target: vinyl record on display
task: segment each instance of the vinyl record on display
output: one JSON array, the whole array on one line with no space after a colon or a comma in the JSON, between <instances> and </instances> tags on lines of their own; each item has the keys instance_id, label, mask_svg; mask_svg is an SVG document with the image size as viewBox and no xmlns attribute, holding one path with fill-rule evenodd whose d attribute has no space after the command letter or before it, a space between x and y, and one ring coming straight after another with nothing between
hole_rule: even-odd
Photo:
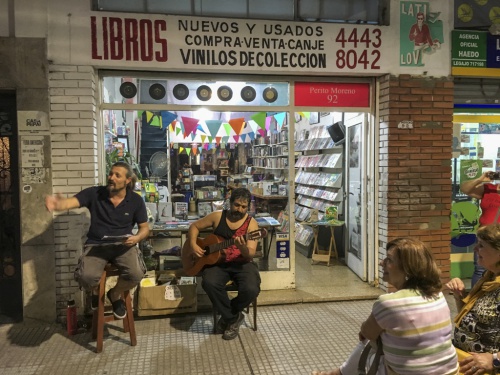
<instances>
[{"instance_id":1,"label":"vinyl record on display","mask_svg":"<svg viewBox=\"0 0 500 375\"><path fill-rule=\"evenodd\" d=\"M231 88L228 86L222 86L218 88L217 92L218 98L222 101L229 101L232 97L233 93Z\"/></svg>"},{"instance_id":2,"label":"vinyl record on display","mask_svg":"<svg viewBox=\"0 0 500 375\"><path fill-rule=\"evenodd\" d=\"M149 93L152 99L159 100L164 98L166 94L166 92L165 88L162 84L156 83L152 85L151 85L149 89Z\"/></svg>"},{"instance_id":3,"label":"vinyl record on display","mask_svg":"<svg viewBox=\"0 0 500 375\"><path fill-rule=\"evenodd\" d=\"M268 87L264 89L263 94L263 98L266 102L271 103L272 103L276 101L278 97L278 93L276 89L271 87Z\"/></svg>"},{"instance_id":4,"label":"vinyl record on display","mask_svg":"<svg viewBox=\"0 0 500 375\"><path fill-rule=\"evenodd\" d=\"M256 92L254 88L250 86L246 86L242 88L241 93L241 97L244 101L248 102L252 102L256 97Z\"/></svg>"},{"instance_id":5,"label":"vinyl record on display","mask_svg":"<svg viewBox=\"0 0 500 375\"><path fill-rule=\"evenodd\" d=\"M176 99L181 100L185 100L189 95L189 90L187 86L183 84L178 84L174 86L173 90L173 94Z\"/></svg>"},{"instance_id":6,"label":"vinyl record on display","mask_svg":"<svg viewBox=\"0 0 500 375\"><path fill-rule=\"evenodd\" d=\"M211 98L212 92L211 88L206 85L203 85L197 88L196 94L199 100L203 101L207 101Z\"/></svg>"},{"instance_id":7,"label":"vinyl record on display","mask_svg":"<svg viewBox=\"0 0 500 375\"><path fill-rule=\"evenodd\" d=\"M137 93L137 88L135 84L131 82L123 82L120 86L120 90L119 88L120 93L124 98L129 99L134 98Z\"/></svg>"}]
</instances>

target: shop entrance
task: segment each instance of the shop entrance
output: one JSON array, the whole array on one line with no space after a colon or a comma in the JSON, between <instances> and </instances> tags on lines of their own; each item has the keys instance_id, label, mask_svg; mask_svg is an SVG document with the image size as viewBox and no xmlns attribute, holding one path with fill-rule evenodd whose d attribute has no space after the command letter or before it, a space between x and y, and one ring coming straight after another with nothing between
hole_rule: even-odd
<instances>
[{"instance_id":1,"label":"shop entrance","mask_svg":"<svg viewBox=\"0 0 500 375\"><path fill-rule=\"evenodd\" d=\"M261 241L256 261L261 272L263 290L294 289L299 282L296 277L316 279L315 272L339 274L330 264L353 269L358 278L367 281L367 239L366 225L367 215L361 208L367 204L364 187L369 186L367 167L373 161L361 149L368 146L365 122L369 115L370 83L362 83L364 103L356 92L357 86L344 84L341 92L347 92L354 97L354 102L345 104L367 112L350 112L330 108L327 103L320 107L309 105L306 99L301 107L292 105L291 97L296 97L293 78L255 81L218 79L170 77L156 78L105 74L103 78L103 133L107 155L114 153L135 165L142 178L142 193L151 212L152 226L169 236L176 222L188 227L189 221L223 208L231 189L244 186L252 192L251 211L261 226L267 228L269 235ZM152 161L157 153L162 154L165 165L160 176L153 173ZM308 273L299 275L295 265L299 255L304 266ZM335 128L343 129L347 125L346 141L335 136ZM357 156L357 165L349 167L348 158ZM328 96L330 102L344 99L336 94ZM314 83L302 82L302 90ZM161 251L172 243L159 245ZM346 198L350 194L358 200Z\"/></svg>"}]
</instances>

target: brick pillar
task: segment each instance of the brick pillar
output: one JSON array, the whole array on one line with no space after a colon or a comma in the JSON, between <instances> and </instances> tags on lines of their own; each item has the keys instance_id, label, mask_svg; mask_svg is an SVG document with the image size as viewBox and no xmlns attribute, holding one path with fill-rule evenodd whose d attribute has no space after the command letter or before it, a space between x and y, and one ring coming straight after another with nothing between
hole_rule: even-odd
<instances>
[{"instance_id":1,"label":"brick pillar","mask_svg":"<svg viewBox=\"0 0 500 375\"><path fill-rule=\"evenodd\" d=\"M452 194L451 173L453 114L453 78L438 78L404 75L397 77L387 75L380 79L380 147L379 174L379 258L383 259L386 255L385 246L389 241L401 236L408 236L419 238L431 249L441 270L443 282L448 280L450 275L450 214ZM399 122L413 120L413 129L398 129Z\"/></svg>"},{"instance_id":2,"label":"brick pillar","mask_svg":"<svg viewBox=\"0 0 500 375\"><path fill-rule=\"evenodd\" d=\"M84 188L98 184L98 163L99 151L97 135L97 90L96 86L97 74L91 66L49 65L50 112L52 160L53 191L69 197L79 192ZM56 269L56 293L57 313L60 319L64 320L67 299L75 299L81 314L84 303L84 297L73 278L73 273L82 250L89 223L89 216L86 208L63 213L56 214L54 221Z\"/></svg>"}]
</instances>

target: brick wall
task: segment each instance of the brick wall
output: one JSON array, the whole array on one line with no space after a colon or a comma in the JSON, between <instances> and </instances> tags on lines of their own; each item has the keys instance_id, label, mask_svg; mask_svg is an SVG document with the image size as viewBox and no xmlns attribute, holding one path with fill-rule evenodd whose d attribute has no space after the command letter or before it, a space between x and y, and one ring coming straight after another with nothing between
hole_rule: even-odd
<instances>
[{"instance_id":1,"label":"brick wall","mask_svg":"<svg viewBox=\"0 0 500 375\"><path fill-rule=\"evenodd\" d=\"M448 281L450 273L450 213L452 192L451 179L453 96L453 82L451 78L438 78L403 75L396 77L388 75L380 79L380 115L379 200L379 258L384 259L386 243L399 236L409 236L419 238L431 249L442 272L442 281ZM398 123L407 120L413 120L413 129L398 129Z\"/></svg>"},{"instance_id":2,"label":"brick wall","mask_svg":"<svg viewBox=\"0 0 500 375\"><path fill-rule=\"evenodd\" d=\"M98 153L96 111L97 94L96 89L96 74L93 68L88 66L49 65L49 90L52 157L53 191L70 197L84 188L98 184ZM83 306L82 295L79 291L77 283L73 279L73 272L82 249L83 240L88 228L88 210L75 210L69 213L60 213L54 219L56 270L56 293L57 313L59 318L65 315L66 304L68 299L75 298L79 307Z\"/></svg>"}]
</instances>

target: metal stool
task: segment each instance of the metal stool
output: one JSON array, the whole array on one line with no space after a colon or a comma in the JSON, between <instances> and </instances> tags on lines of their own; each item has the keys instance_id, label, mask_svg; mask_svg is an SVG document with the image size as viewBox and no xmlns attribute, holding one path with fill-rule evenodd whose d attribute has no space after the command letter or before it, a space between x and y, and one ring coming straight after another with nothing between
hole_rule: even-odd
<instances>
[{"instance_id":1,"label":"metal stool","mask_svg":"<svg viewBox=\"0 0 500 375\"><path fill-rule=\"evenodd\" d=\"M249 313L250 306L252 306L253 314L253 327L252 327L254 331L257 331L257 298L255 298L250 304L250 305L245 308L245 311L248 315ZM238 291L237 286L233 281L229 281L226 285L225 288L227 292L236 292ZM214 307L213 312L213 331L214 335L216 333L217 317L217 312Z\"/></svg>"},{"instance_id":2,"label":"metal stool","mask_svg":"<svg viewBox=\"0 0 500 375\"><path fill-rule=\"evenodd\" d=\"M107 322L118 320L113 314L109 315L104 315L106 293L105 289L106 283L106 278L110 276L119 276L119 270L113 264L107 264L100 279L98 295L99 299L98 308L93 313L92 334L92 338L96 340L96 352L98 353L102 352L103 346L104 325ZM129 332L130 336L130 342L131 346L136 346L137 342L132 306L131 302L130 291L126 291L121 293L126 305L127 314L123 321L124 332Z\"/></svg>"}]
</instances>

